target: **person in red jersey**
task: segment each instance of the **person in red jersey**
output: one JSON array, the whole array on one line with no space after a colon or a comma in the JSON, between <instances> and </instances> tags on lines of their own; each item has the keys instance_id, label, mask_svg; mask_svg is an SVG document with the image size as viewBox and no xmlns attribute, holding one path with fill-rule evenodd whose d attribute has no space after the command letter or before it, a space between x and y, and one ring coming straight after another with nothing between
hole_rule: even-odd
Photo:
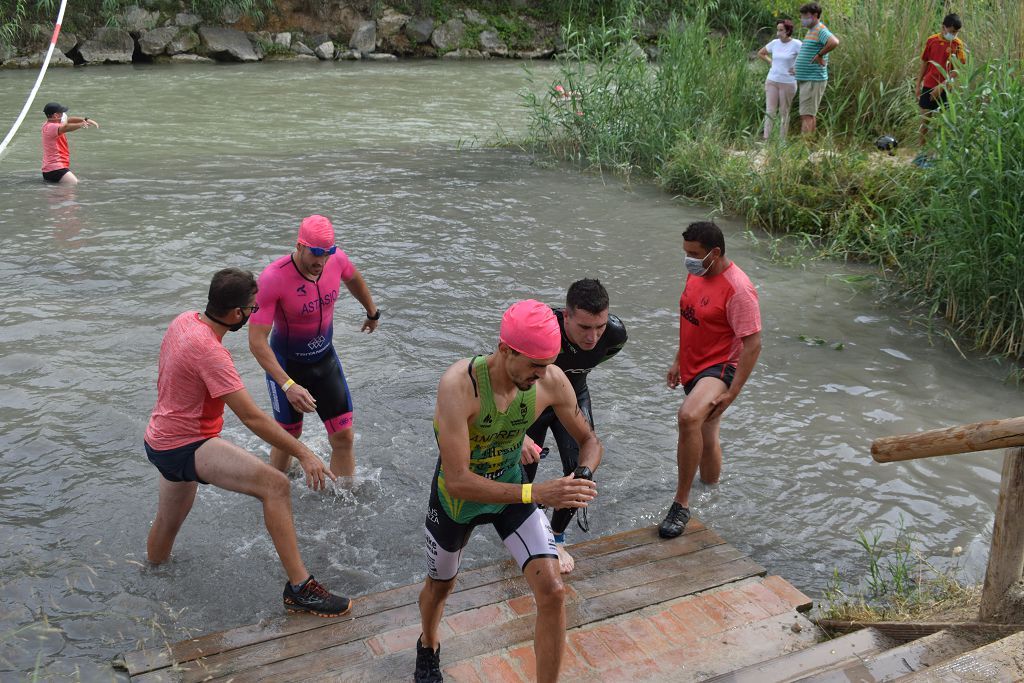
<instances>
[{"instance_id":1,"label":"person in red jersey","mask_svg":"<svg viewBox=\"0 0 1024 683\"><path fill-rule=\"evenodd\" d=\"M83 128L93 127L99 129L99 123L87 117L67 117L68 108L58 103L47 103L44 108L46 120L41 129L42 149L42 175L45 181L67 185L77 184L78 178L69 170L70 156L66 133Z\"/></svg>"},{"instance_id":2,"label":"person in red jersey","mask_svg":"<svg viewBox=\"0 0 1024 683\"><path fill-rule=\"evenodd\" d=\"M958 14L951 13L943 19L941 32L933 34L927 39L921 55L921 67L916 86L916 94L921 113L920 144L924 147L928 130L928 118L946 102L949 83L956 75L956 63L963 64L966 60L965 46L958 36L963 24Z\"/></svg>"},{"instance_id":3,"label":"person in red jersey","mask_svg":"<svg viewBox=\"0 0 1024 683\"><path fill-rule=\"evenodd\" d=\"M667 373L667 385L672 388L682 385L687 395L677 413L678 429L677 452L678 479L676 495L664 520L658 528L662 538L672 538L681 535L690 517L689 494L695 476L699 471L702 482L713 484L719 480L722 463L719 429L722 414L735 401L754 368L761 349L761 321L757 293L747 275L725 256L724 237L719 227L711 222L697 222L689 225L683 235L687 279L680 300L680 341L675 360Z\"/></svg>"}]
</instances>

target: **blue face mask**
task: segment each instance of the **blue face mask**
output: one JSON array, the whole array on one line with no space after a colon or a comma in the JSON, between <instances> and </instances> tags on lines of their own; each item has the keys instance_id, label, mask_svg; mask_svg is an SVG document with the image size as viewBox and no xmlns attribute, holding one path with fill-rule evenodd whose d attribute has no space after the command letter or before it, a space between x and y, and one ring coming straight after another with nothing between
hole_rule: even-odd
<instances>
[{"instance_id":1,"label":"blue face mask","mask_svg":"<svg viewBox=\"0 0 1024 683\"><path fill-rule=\"evenodd\" d=\"M801 18L801 24L806 28L812 27L817 23L817 19L812 17L810 18Z\"/></svg>"},{"instance_id":2,"label":"blue face mask","mask_svg":"<svg viewBox=\"0 0 1024 683\"><path fill-rule=\"evenodd\" d=\"M947 32L943 34L944 39L948 41L952 41L956 36L956 34L955 34Z\"/></svg>"},{"instance_id":3,"label":"blue face mask","mask_svg":"<svg viewBox=\"0 0 1024 683\"><path fill-rule=\"evenodd\" d=\"M704 261L710 256L710 253L703 258L705 259L699 259L694 257L686 256L684 262L687 271L692 275L700 277L706 274L717 258L713 259L705 268Z\"/></svg>"}]
</instances>

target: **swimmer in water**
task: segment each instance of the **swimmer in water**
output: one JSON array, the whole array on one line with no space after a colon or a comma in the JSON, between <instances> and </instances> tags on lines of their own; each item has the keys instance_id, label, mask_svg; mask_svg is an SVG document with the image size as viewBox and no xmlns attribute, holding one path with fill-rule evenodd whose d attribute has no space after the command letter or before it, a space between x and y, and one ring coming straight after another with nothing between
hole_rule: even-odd
<instances>
[{"instance_id":1,"label":"swimmer in water","mask_svg":"<svg viewBox=\"0 0 1024 683\"><path fill-rule=\"evenodd\" d=\"M377 329L381 314L362 275L336 243L333 225L325 216L311 215L301 221L295 252L278 259L265 268L259 279L258 312L254 312L249 329L249 348L265 372L275 418L284 429L297 438L301 435L304 413L316 411L325 424L332 451L330 468L335 475L351 478L355 473L352 400L343 370L332 341L334 307L342 284L367 312L360 330L371 333ZM269 461L278 470L287 471L291 456L279 448L272 448Z\"/></svg>"}]
</instances>

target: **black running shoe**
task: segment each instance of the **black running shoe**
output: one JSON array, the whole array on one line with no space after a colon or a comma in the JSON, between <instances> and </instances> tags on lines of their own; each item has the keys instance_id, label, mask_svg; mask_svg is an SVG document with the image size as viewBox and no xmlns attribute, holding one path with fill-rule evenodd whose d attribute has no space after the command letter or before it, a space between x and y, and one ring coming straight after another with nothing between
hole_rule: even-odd
<instances>
[{"instance_id":1,"label":"black running shoe","mask_svg":"<svg viewBox=\"0 0 1024 683\"><path fill-rule=\"evenodd\" d=\"M291 612L308 612L323 617L336 617L348 614L352 606L352 601L348 598L334 595L311 576L299 591L294 591L290 583L286 583L283 595L284 607Z\"/></svg>"},{"instance_id":2,"label":"black running shoe","mask_svg":"<svg viewBox=\"0 0 1024 683\"><path fill-rule=\"evenodd\" d=\"M416 665L414 673L414 683L443 683L443 678L439 663L439 657L440 647L435 650L423 646L419 637L416 644Z\"/></svg>"},{"instance_id":3,"label":"black running shoe","mask_svg":"<svg viewBox=\"0 0 1024 683\"><path fill-rule=\"evenodd\" d=\"M665 518L659 526L659 535L663 538L675 538L682 534L690 518L690 512L688 508L684 507L677 502L673 502Z\"/></svg>"}]
</instances>

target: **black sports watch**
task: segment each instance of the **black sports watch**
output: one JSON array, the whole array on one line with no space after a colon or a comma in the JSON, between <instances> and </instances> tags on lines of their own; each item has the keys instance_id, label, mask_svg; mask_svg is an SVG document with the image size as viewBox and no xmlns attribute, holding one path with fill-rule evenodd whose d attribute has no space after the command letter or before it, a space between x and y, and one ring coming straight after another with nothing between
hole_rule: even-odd
<instances>
[{"instance_id":1,"label":"black sports watch","mask_svg":"<svg viewBox=\"0 0 1024 683\"><path fill-rule=\"evenodd\" d=\"M375 321L380 319L382 310L378 307L374 315L366 314L366 319Z\"/></svg>"}]
</instances>

